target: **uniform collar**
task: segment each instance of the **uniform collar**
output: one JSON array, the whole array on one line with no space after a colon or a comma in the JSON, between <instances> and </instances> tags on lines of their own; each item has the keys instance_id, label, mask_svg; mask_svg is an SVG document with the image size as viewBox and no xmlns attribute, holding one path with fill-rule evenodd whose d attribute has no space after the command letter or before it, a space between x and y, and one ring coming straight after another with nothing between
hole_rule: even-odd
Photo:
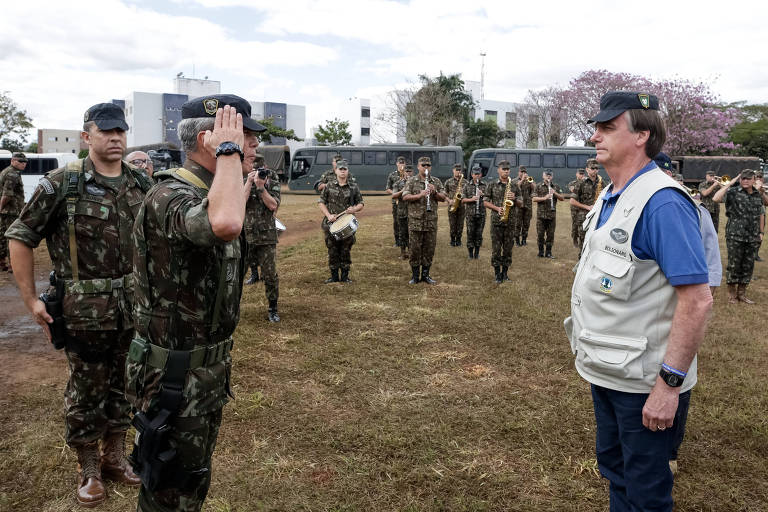
<instances>
[{"instance_id":1,"label":"uniform collar","mask_svg":"<svg viewBox=\"0 0 768 512\"><path fill-rule=\"evenodd\" d=\"M214 178L214 174L209 171L201 165L190 158L187 158L184 163L182 167L188 170L206 184L206 186L210 189Z\"/></svg>"},{"instance_id":2,"label":"uniform collar","mask_svg":"<svg viewBox=\"0 0 768 512\"><path fill-rule=\"evenodd\" d=\"M84 160L83 169L84 181L87 183L95 181L96 170L93 162L88 155ZM137 183L128 165L124 160L121 163L122 176L124 176L126 187L132 187L137 186ZM103 178L108 179L109 178L100 174Z\"/></svg>"}]
</instances>

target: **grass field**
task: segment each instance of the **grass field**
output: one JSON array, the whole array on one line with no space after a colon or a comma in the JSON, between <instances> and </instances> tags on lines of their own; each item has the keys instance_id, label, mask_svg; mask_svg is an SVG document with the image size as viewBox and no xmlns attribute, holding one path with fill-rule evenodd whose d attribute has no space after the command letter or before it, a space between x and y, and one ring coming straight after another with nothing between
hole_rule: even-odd
<instances>
[{"instance_id":1,"label":"grass field","mask_svg":"<svg viewBox=\"0 0 768 512\"><path fill-rule=\"evenodd\" d=\"M246 287L233 356L234 400L225 409L206 511L588 511L607 510L607 484L598 476L594 454L594 421L588 385L576 374L561 322L567 314L576 253L570 242L570 216L567 205L559 209L554 261L536 258L534 219L528 247L513 249L512 283L493 284L488 226L480 260L467 260L466 248L450 248L445 210L441 211L438 246L431 274L440 284L409 286L410 268L392 245L391 217L386 196L366 198L369 215L363 217L352 254L352 284L322 284L327 275L326 254L319 227L320 214L312 196L285 196L279 217L286 224L293 243L279 246L281 324L269 325L262 284ZM725 289L718 291L714 312L700 356L699 383L693 393L686 439L682 446L674 493L679 511L768 511L768 345L765 316L768 305L768 262L756 263L757 280L749 289L758 306L726 305ZM63 443L62 396L66 376L63 370L56 382L0 390L0 511L77 511L74 501L74 456ZM136 489L112 485L104 511L135 510Z\"/></svg>"}]
</instances>

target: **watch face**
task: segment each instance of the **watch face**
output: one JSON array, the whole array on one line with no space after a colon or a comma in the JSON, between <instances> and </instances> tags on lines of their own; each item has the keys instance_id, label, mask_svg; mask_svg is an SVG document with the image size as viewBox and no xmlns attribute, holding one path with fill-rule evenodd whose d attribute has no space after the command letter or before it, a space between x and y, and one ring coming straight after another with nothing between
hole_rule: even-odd
<instances>
[{"instance_id":1,"label":"watch face","mask_svg":"<svg viewBox=\"0 0 768 512\"><path fill-rule=\"evenodd\" d=\"M670 386L675 387L679 385L680 383L680 377L674 374L669 374L667 378L667 382L668 382Z\"/></svg>"}]
</instances>

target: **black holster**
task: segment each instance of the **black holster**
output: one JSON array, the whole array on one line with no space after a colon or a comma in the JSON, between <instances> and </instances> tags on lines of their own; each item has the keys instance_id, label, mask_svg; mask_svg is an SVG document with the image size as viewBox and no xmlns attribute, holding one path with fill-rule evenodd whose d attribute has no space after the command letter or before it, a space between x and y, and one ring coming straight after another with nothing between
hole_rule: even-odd
<instances>
[{"instance_id":1,"label":"black holster","mask_svg":"<svg viewBox=\"0 0 768 512\"><path fill-rule=\"evenodd\" d=\"M53 318L53 322L48 324L51 334L51 342L55 349L60 350L66 346L66 326L63 314L64 284L63 280L58 280L53 270L49 276L50 285L55 289L53 295L47 291L42 293L39 298L45 305L46 312Z\"/></svg>"}]
</instances>

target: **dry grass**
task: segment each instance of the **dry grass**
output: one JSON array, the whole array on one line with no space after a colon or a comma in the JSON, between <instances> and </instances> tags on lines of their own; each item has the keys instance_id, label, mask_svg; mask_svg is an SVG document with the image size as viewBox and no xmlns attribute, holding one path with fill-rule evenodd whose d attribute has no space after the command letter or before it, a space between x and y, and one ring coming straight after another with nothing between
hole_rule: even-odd
<instances>
[{"instance_id":1,"label":"dry grass","mask_svg":"<svg viewBox=\"0 0 768 512\"><path fill-rule=\"evenodd\" d=\"M448 247L447 218L441 210L439 244L432 272L439 286L408 286L410 270L392 247L391 218L386 212L363 218L352 256L352 285L325 285L326 255L313 196L286 196L279 216L290 230L303 221L311 228L298 242L279 251L281 324L274 326L265 322L266 303L261 285L246 287L234 354L234 391L238 398L227 406L214 462L213 484L205 510L210 512L266 510L335 511L590 511L607 509L607 485L598 477L594 455L594 422L588 385L576 375L561 321L568 311L575 252L569 241L570 219L567 207L560 210L554 262L535 257L535 220L528 247L514 249L513 283L493 285L488 230L479 261L468 261L465 249ZM768 263L758 263L752 296L761 306L728 306L721 289L700 359L700 381L694 393L674 494L680 511L768 511L768 392L764 385L768 360L764 313L768 298ZM65 374L54 386L30 385L0 392L0 510L73 511L73 455L63 447L62 396ZM112 485L105 511L133 510L137 491ZM369 211L387 212L386 197L367 198Z\"/></svg>"}]
</instances>

